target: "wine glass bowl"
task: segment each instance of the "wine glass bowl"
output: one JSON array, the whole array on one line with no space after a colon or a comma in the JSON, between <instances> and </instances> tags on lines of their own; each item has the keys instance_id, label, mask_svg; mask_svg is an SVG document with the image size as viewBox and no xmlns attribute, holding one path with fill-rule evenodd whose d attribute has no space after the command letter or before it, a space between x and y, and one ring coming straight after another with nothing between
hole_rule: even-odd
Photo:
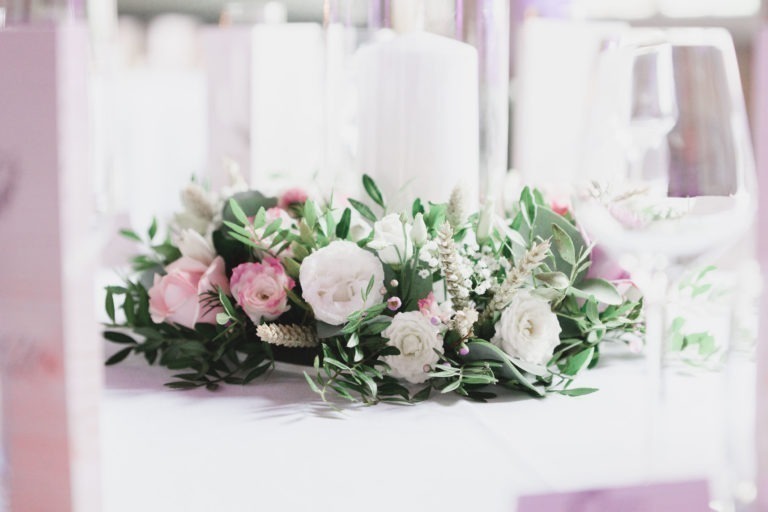
<instances>
[{"instance_id":1,"label":"wine glass bowl","mask_svg":"<svg viewBox=\"0 0 768 512\"><path fill-rule=\"evenodd\" d=\"M733 45L729 34L721 29L671 29L638 32L605 48L598 57L590 106L594 115L586 131L582 169L583 182L577 185L574 196L574 208L580 223L591 238L624 263L641 260L654 261L657 267L666 265L678 270L727 249L747 230L754 214L754 167L743 97Z\"/></svg>"}]
</instances>

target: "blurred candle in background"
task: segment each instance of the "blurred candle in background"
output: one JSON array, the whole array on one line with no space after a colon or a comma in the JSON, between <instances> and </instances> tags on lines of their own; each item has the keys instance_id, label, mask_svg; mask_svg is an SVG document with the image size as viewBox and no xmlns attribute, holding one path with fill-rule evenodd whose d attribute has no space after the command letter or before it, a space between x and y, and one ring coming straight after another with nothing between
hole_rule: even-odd
<instances>
[{"instance_id":1,"label":"blurred candle in background","mask_svg":"<svg viewBox=\"0 0 768 512\"><path fill-rule=\"evenodd\" d=\"M415 32L397 36L390 41L375 42L360 49L357 55L359 146L359 168L377 181L389 200L390 206L397 209L407 208L415 197L436 202L445 202L455 186L462 185L473 206L477 205L479 148L478 131L478 96L477 51L469 44L425 32Z\"/></svg>"},{"instance_id":2,"label":"blurred candle in background","mask_svg":"<svg viewBox=\"0 0 768 512\"><path fill-rule=\"evenodd\" d=\"M763 27L755 40L753 105L752 107L755 139L754 143L759 182L758 217L758 255L763 277L763 289L760 310L760 324L757 348L756 419L756 437L758 502L756 510L760 512L768 510L768 292L768 217L768 150L768 28L765 19Z\"/></svg>"},{"instance_id":3,"label":"blurred candle in background","mask_svg":"<svg viewBox=\"0 0 768 512\"><path fill-rule=\"evenodd\" d=\"M94 236L89 141L89 108L88 91L89 45L87 28L79 23L52 24L16 25L13 30L0 30L0 176L0 238L12 246L4 246L0 272L0 347L3 401L3 450L9 465L7 472L11 512L54 511L95 512L101 510L99 467L99 409L103 364L92 293L99 239Z\"/></svg>"}]
</instances>

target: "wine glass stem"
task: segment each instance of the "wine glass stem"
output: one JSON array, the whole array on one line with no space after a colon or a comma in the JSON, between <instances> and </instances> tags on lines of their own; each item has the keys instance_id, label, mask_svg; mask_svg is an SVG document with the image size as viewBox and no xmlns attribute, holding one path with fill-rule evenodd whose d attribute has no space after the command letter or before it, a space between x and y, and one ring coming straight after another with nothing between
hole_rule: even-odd
<instances>
[{"instance_id":1,"label":"wine glass stem","mask_svg":"<svg viewBox=\"0 0 768 512\"><path fill-rule=\"evenodd\" d=\"M663 467L662 459L664 454L663 444L664 405L666 398L666 387L664 369L664 351L665 353L667 300L669 288L669 280L666 269L656 267L650 274L646 291L645 302L646 339L645 345L647 372L647 411L649 451L649 475L658 479L657 471Z\"/></svg>"}]
</instances>

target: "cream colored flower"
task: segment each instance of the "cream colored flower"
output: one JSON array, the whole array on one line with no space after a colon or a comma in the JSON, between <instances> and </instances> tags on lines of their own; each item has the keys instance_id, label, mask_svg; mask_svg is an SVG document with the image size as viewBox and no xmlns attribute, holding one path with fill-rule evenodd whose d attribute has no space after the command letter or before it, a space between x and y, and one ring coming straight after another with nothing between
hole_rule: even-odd
<instances>
[{"instance_id":1,"label":"cream colored flower","mask_svg":"<svg viewBox=\"0 0 768 512\"><path fill-rule=\"evenodd\" d=\"M389 265L398 265L402 262L411 258L413 254L413 246L410 233L412 227L401 220L399 215L393 213L386 216L374 224L374 239L367 245L376 250L381 261Z\"/></svg>"},{"instance_id":2,"label":"cream colored flower","mask_svg":"<svg viewBox=\"0 0 768 512\"><path fill-rule=\"evenodd\" d=\"M436 326L432 324L427 316L418 311L413 311L397 314L388 328L383 331L382 336L388 339L388 345L394 346L400 350L400 355L386 356L382 358L390 365L394 377L401 378L413 383L422 383L428 379L428 374L425 370L425 366L431 366L439 362L439 355L434 351L443 352L443 341Z\"/></svg>"},{"instance_id":3,"label":"cream colored flower","mask_svg":"<svg viewBox=\"0 0 768 512\"><path fill-rule=\"evenodd\" d=\"M499 320L495 326L495 334L491 341L509 355L534 364L546 365L552 357L555 349L559 343L559 335L561 330L557 317L551 310L549 303L545 300L532 294L526 290L522 290L515 293L510 303L503 311Z\"/></svg>"},{"instance_id":4,"label":"cream colored flower","mask_svg":"<svg viewBox=\"0 0 768 512\"><path fill-rule=\"evenodd\" d=\"M355 312L382 302L384 297L378 292L384 285L384 269L378 258L369 252L348 241L335 241L304 258L300 270L300 280L303 298L312 308L317 319L332 325L340 325L346 322L349 316ZM363 297L372 277L374 282L371 293Z\"/></svg>"}]
</instances>

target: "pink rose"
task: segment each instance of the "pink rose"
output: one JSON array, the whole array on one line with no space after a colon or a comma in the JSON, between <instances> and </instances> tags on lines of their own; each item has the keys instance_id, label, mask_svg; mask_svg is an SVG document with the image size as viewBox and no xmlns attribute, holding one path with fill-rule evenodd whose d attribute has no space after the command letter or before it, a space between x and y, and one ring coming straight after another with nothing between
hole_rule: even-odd
<instances>
[{"instance_id":1,"label":"pink rose","mask_svg":"<svg viewBox=\"0 0 768 512\"><path fill-rule=\"evenodd\" d=\"M297 204L301 204L305 203L308 198L308 194L303 189L299 188L292 188L285 191L281 196L278 201L278 207L284 210L288 210L291 205Z\"/></svg>"},{"instance_id":2,"label":"pink rose","mask_svg":"<svg viewBox=\"0 0 768 512\"><path fill-rule=\"evenodd\" d=\"M222 310L217 301L211 301L210 292L217 292L218 286L229 294L229 284L226 277L224 261L219 255L207 266L199 261L189 257L184 256L167 266L165 276L155 275L154 283L149 292L150 315L155 323L169 322L191 328L197 323L215 323L216 314Z\"/></svg>"},{"instance_id":3,"label":"pink rose","mask_svg":"<svg viewBox=\"0 0 768 512\"><path fill-rule=\"evenodd\" d=\"M273 320L290 309L286 290L294 287L295 283L286 273L278 259L266 257L262 263L244 263L234 268L231 283L232 292L237 302L241 306L252 321L258 325L262 319Z\"/></svg>"}]
</instances>

